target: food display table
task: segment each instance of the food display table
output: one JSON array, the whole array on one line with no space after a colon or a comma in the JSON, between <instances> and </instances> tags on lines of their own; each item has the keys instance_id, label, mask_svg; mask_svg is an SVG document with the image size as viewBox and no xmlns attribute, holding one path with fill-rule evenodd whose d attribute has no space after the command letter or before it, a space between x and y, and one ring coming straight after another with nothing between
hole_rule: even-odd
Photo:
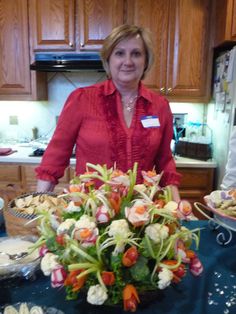
<instances>
[{"instance_id":1,"label":"food display table","mask_svg":"<svg viewBox=\"0 0 236 314\"><path fill-rule=\"evenodd\" d=\"M235 253L236 243L236 235L234 232L232 241L227 245L219 245L215 239L220 230L211 230L208 225L208 221L194 221L185 223L189 229L198 227L203 228L201 231L199 251L197 253L204 267L204 273L199 277L195 277L189 274L177 285L173 285L162 291L157 295L156 300L148 304L140 304L136 313L149 314L153 313L162 314L180 314L184 313L193 314L236 314L236 257ZM0 293L0 307L9 304L14 304L18 302L30 302L41 306L54 307L62 311L66 314L100 314L112 313L115 314L125 313L120 307L98 306L93 306L87 303L83 298L73 301L65 301L65 295L64 288L51 288L49 278L42 275L40 270L36 273L35 277L28 280L19 278L10 280L0 281L1 292Z\"/></svg>"}]
</instances>

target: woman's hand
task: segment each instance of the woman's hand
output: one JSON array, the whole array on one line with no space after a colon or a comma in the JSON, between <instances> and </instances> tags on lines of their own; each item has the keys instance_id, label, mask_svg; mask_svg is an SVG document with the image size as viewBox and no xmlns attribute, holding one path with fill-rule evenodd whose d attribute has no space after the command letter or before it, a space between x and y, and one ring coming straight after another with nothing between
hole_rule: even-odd
<instances>
[{"instance_id":1,"label":"woman's hand","mask_svg":"<svg viewBox=\"0 0 236 314\"><path fill-rule=\"evenodd\" d=\"M37 187L36 191L39 192L52 192L54 190L55 184L49 181L42 180L38 180L37 183Z\"/></svg>"}]
</instances>

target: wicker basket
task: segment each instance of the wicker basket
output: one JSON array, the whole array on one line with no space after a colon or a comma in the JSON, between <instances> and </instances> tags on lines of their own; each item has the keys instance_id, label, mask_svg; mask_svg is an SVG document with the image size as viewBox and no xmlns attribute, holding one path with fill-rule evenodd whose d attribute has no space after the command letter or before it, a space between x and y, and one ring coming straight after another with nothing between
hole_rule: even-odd
<instances>
[{"instance_id":1,"label":"wicker basket","mask_svg":"<svg viewBox=\"0 0 236 314\"><path fill-rule=\"evenodd\" d=\"M6 232L8 236L32 235L34 235L38 236L38 232L37 228L38 220L34 218L38 217L37 216L33 214L32 215L21 213L23 212L18 211L14 208L15 206L15 200L21 198L26 197L31 195L34 196L45 194L53 196L58 196L54 193L31 193L27 194L24 194L9 202L8 207L3 210L3 212L5 223Z\"/></svg>"}]
</instances>

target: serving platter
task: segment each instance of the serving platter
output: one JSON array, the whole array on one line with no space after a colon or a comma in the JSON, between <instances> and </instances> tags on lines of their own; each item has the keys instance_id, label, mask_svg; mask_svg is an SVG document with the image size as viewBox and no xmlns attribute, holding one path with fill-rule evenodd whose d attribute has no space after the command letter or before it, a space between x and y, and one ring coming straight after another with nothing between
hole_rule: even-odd
<instances>
[{"instance_id":1,"label":"serving platter","mask_svg":"<svg viewBox=\"0 0 236 314\"><path fill-rule=\"evenodd\" d=\"M211 211L216 219L228 228L233 229L231 230L236 231L236 216L233 215L236 214L236 207L235 190L223 191L225 190L217 190L212 192L208 195L204 197L204 200L207 206L207 210Z\"/></svg>"},{"instance_id":2,"label":"serving platter","mask_svg":"<svg viewBox=\"0 0 236 314\"><path fill-rule=\"evenodd\" d=\"M236 232L236 190L214 190L210 194L205 196L204 199L205 205L198 202L194 203L195 208L203 215L209 220L209 226L213 229L218 229L223 226L223 230L217 235L217 243L225 245L231 242L232 238L232 232ZM208 216L207 211L209 214Z\"/></svg>"}]
</instances>

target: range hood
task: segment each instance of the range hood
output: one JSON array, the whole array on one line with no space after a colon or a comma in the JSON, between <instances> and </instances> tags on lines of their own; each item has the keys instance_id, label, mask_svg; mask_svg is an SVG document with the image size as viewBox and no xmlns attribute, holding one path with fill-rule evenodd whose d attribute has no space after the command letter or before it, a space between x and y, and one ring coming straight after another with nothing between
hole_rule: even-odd
<instances>
[{"instance_id":1,"label":"range hood","mask_svg":"<svg viewBox=\"0 0 236 314\"><path fill-rule=\"evenodd\" d=\"M35 62L29 66L31 70L47 72L63 72L70 71L91 70L95 70L104 71L101 59L99 53L87 52L85 53L35 53Z\"/></svg>"}]
</instances>

